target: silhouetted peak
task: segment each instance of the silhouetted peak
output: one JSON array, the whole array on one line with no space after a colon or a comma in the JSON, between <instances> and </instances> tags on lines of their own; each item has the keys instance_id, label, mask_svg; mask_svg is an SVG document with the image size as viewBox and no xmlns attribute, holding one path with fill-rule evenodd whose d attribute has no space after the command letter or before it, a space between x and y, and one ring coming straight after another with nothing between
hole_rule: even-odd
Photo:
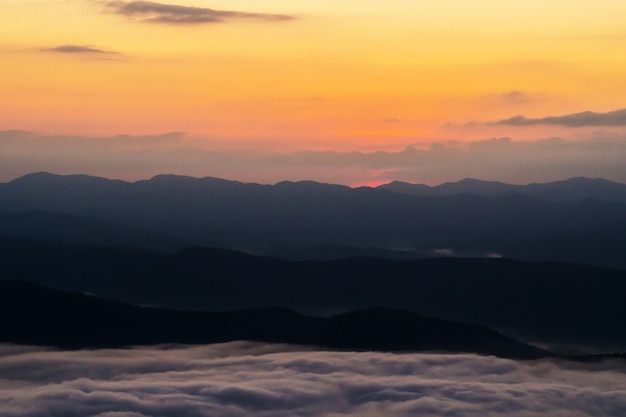
<instances>
[{"instance_id":1,"label":"silhouetted peak","mask_svg":"<svg viewBox=\"0 0 626 417\"><path fill-rule=\"evenodd\" d=\"M392 181L392 182L375 187L377 189L381 189L393 191L415 191L419 190L430 191L432 187L424 184L416 183L412 183L401 181Z\"/></svg>"},{"instance_id":2,"label":"silhouetted peak","mask_svg":"<svg viewBox=\"0 0 626 417\"><path fill-rule=\"evenodd\" d=\"M433 189L446 192L460 192L479 193L504 192L509 192L516 189L517 186L495 181L488 181L471 178L466 178L456 182L448 182L432 188Z\"/></svg>"},{"instance_id":3,"label":"silhouetted peak","mask_svg":"<svg viewBox=\"0 0 626 417\"><path fill-rule=\"evenodd\" d=\"M503 186L509 185L499 181L492 181L482 180L474 178L466 178L454 183L449 183L447 184L468 185L505 185Z\"/></svg>"},{"instance_id":4,"label":"silhouetted peak","mask_svg":"<svg viewBox=\"0 0 626 417\"><path fill-rule=\"evenodd\" d=\"M152 177L149 181L152 182L166 183L171 182L194 181L198 181L199 179L195 177L181 175L173 174L160 174Z\"/></svg>"},{"instance_id":5,"label":"silhouetted peak","mask_svg":"<svg viewBox=\"0 0 626 417\"><path fill-rule=\"evenodd\" d=\"M70 179L66 176L45 172L37 172L33 173L27 174L21 177L17 178L10 182L10 184L17 185L33 185L44 184L52 182L58 182Z\"/></svg>"},{"instance_id":6,"label":"silhouetted peak","mask_svg":"<svg viewBox=\"0 0 626 417\"><path fill-rule=\"evenodd\" d=\"M340 190L348 190L351 188L346 186L342 185L322 183L314 181L306 180L304 181L284 181L276 183L275 187L279 189L290 190L308 190L306 191L315 190L329 189Z\"/></svg>"},{"instance_id":7,"label":"silhouetted peak","mask_svg":"<svg viewBox=\"0 0 626 417\"><path fill-rule=\"evenodd\" d=\"M59 177L61 177L61 175L51 173L41 171L43 172L36 172L27 174L21 177L17 178L10 182L19 182L32 181L49 179Z\"/></svg>"},{"instance_id":8,"label":"silhouetted peak","mask_svg":"<svg viewBox=\"0 0 626 417\"><path fill-rule=\"evenodd\" d=\"M285 187L304 186L317 186L322 185L322 183L315 181L310 180L296 181L291 181L285 180L287 181L282 181L275 184L277 186Z\"/></svg>"},{"instance_id":9,"label":"silhouetted peak","mask_svg":"<svg viewBox=\"0 0 626 417\"><path fill-rule=\"evenodd\" d=\"M424 184L416 183L412 183L401 181L393 181L390 183L381 185L380 187L384 188L389 187L418 187L426 189L428 189L432 188L431 186Z\"/></svg>"},{"instance_id":10,"label":"silhouetted peak","mask_svg":"<svg viewBox=\"0 0 626 417\"><path fill-rule=\"evenodd\" d=\"M163 187L178 187L182 186L186 187L201 188L207 189L212 188L220 188L222 189L256 185L251 183L249 184L236 181L212 177L204 177L200 178L173 174L161 174L151 178L150 180L142 182L146 182L152 186ZM140 180L137 184L141 182Z\"/></svg>"},{"instance_id":11,"label":"silhouetted peak","mask_svg":"<svg viewBox=\"0 0 626 417\"><path fill-rule=\"evenodd\" d=\"M45 172L38 172L25 175L9 182L14 185L45 185L49 184L68 185L74 186L79 185L103 184L110 183L125 183L125 181L119 180L113 180L101 177L86 175L82 174L62 175Z\"/></svg>"},{"instance_id":12,"label":"silhouetted peak","mask_svg":"<svg viewBox=\"0 0 626 417\"><path fill-rule=\"evenodd\" d=\"M575 177L571 178L558 182L554 182L555 184L558 183L576 185L596 185L600 184L613 185L624 185L619 183L618 183L601 178L594 178L584 177Z\"/></svg>"}]
</instances>

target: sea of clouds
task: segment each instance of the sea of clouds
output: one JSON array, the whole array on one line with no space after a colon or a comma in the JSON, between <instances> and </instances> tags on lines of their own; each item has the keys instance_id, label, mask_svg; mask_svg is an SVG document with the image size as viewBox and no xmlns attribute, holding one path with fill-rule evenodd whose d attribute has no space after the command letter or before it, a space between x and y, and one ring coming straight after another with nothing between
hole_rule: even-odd
<instances>
[{"instance_id":1,"label":"sea of clouds","mask_svg":"<svg viewBox=\"0 0 626 417\"><path fill-rule=\"evenodd\" d=\"M290 346L236 342L209 346L168 346L110 350L60 351L18 346L0 345L0 408L2 417L98 416L102 417L317 416L333 417L344 416L482 416L569 416L626 416L626 363L617 361L588 364L547 360L524 362L475 355L407 354L320 351Z\"/></svg>"}]
</instances>

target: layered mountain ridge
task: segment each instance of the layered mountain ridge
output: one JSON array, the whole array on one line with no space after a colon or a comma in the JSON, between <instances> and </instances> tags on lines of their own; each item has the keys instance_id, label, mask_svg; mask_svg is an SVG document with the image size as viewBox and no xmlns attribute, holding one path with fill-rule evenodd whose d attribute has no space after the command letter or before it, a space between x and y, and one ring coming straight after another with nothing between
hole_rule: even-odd
<instances>
[{"instance_id":1,"label":"layered mountain ridge","mask_svg":"<svg viewBox=\"0 0 626 417\"><path fill-rule=\"evenodd\" d=\"M492 183L470 180L428 188L430 195L412 195L427 186L407 186L410 190L398 191L397 183L375 188L356 188L311 182L285 182L274 185L249 184L212 178L197 178L163 175L133 183L86 176L61 176L38 172L0 185L0 234L77 242L130 245L151 249L176 250L192 245L216 246L254 253L304 259L341 257L328 252L328 247L344 248L337 252L350 253L345 248L361 248L362 254L373 253L362 249L376 249L382 257L402 258L438 256L499 256L529 260L556 260L626 268L626 186L608 181L579 178L561 182L514 187L498 183L495 191ZM43 225L50 222L36 220L37 213L44 217L52 213L109 223L111 229L120 228L116 236L95 231L88 241L77 231L94 226L68 225L63 233L31 227L38 222ZM31 216L28 220L17 220L16 213Z\"/></svg>"},{"instance_id":2,"label":"layered mountain ridge","mask_svg":"<svg viewBox=\"0 0 626 417\"><path fill-rule=\"evenodd\" d=\"M409 261L399 261L360 257L329 261L294 261L258 256L216 248L195 247L172 253L154 252L119 246L115 247L51 242L4 236L0 241L0 277L5 280L28 281L56 289L82 292L138 305L193 311L226 311L250 308L280 307L315 316L327 316L376 306L405 309L422 315L451 320L472 322L487 326L525 341L560 344L597 346L601 350L626 350L626 304L622 301L626 288L626 271L574 264L551 262L527 262L504 259L472 258L438 258Z\"/></svg>"},{"instance_id":3,"label":"layered mountain ridge","mask_svg":"<svg viewBox=\"0 0 626 417\"><path fill-rule=\"evenodd\" d=\"M78 293L60 292L18 281L0 281L0 342L20 343L68 348L86 348L117 347L146 344L183 343L192 344L216 343L241 340L308 345L338 349L400 351L440 351L454 353L462 352L484 354L520 359L533 359L555 356L549 352L518 342L482 326L424 317L405 310L374 308L347 313L325 318L304 316L289 310L275 308L232 311L223 313L187 312L149 308L143 308Z\"/></svg>"}]
</instances>

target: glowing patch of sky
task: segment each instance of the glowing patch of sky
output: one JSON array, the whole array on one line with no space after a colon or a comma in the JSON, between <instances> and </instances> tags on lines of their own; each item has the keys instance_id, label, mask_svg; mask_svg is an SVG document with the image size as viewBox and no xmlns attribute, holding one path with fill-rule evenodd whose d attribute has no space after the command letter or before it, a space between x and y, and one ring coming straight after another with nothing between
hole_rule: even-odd
<instances>
[{"instance_id":1,"label":"glowing patch of sky","mask_svg":"<svg viewBox=\"0 0 626 417\"><path fill-rule=\"evenodd\" d=\"M626 87L626 60L623 54L626 31L623 27L626 3L619 1L501 1L329 0L288 2L271 0L164 0L159 3L224 10L289 15L293 21L238 21L193 25L151 24L109 12L101 0L30 1L4 0L0 18L1 62L0 129L20 129L88 135L177 131L243 140L283 138L283 145L298 149L390 147L442 138L473 139L512 132L526 139L547 133L539 127L509 130L477 125L466 127L465 122L497 120L519 114L537 117L588 110L607 111L621 107ZM97 49L102 52L70 53L51 49L66 45Z\"/></svg>"}]
</instances>

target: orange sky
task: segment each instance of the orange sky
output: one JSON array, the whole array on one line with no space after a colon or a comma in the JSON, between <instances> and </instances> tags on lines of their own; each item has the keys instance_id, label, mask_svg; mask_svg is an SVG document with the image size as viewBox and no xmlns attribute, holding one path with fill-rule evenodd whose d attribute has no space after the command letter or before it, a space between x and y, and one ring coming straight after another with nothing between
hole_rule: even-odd
<instances>
[{"instance_id":1,"label":"orange sky","mask_svg":"<svg viewBox=\"0 0 626 417\"><path fill-rule=\"evenodd\" d=\"M626 28L623 24L626 2L613 0L550 1L466 0L334 0L288 2L275 0L165 0L158 2L79 0L0 0L0 130L18 129L46 134L97 137L122 134L149 135L178 131L230 149L258 149L282 152L310 150L365 151L379 150L398 151L409 145L428 145L434 141L477 140L505 136L521 141L553 136L574 138L598 129L539 123L521 127L488 123L522 114L531 119L588 111L603 113L623 108L626 94ZM621 124L602 127L621 131Z\"/></svg>"}]
</instances>

